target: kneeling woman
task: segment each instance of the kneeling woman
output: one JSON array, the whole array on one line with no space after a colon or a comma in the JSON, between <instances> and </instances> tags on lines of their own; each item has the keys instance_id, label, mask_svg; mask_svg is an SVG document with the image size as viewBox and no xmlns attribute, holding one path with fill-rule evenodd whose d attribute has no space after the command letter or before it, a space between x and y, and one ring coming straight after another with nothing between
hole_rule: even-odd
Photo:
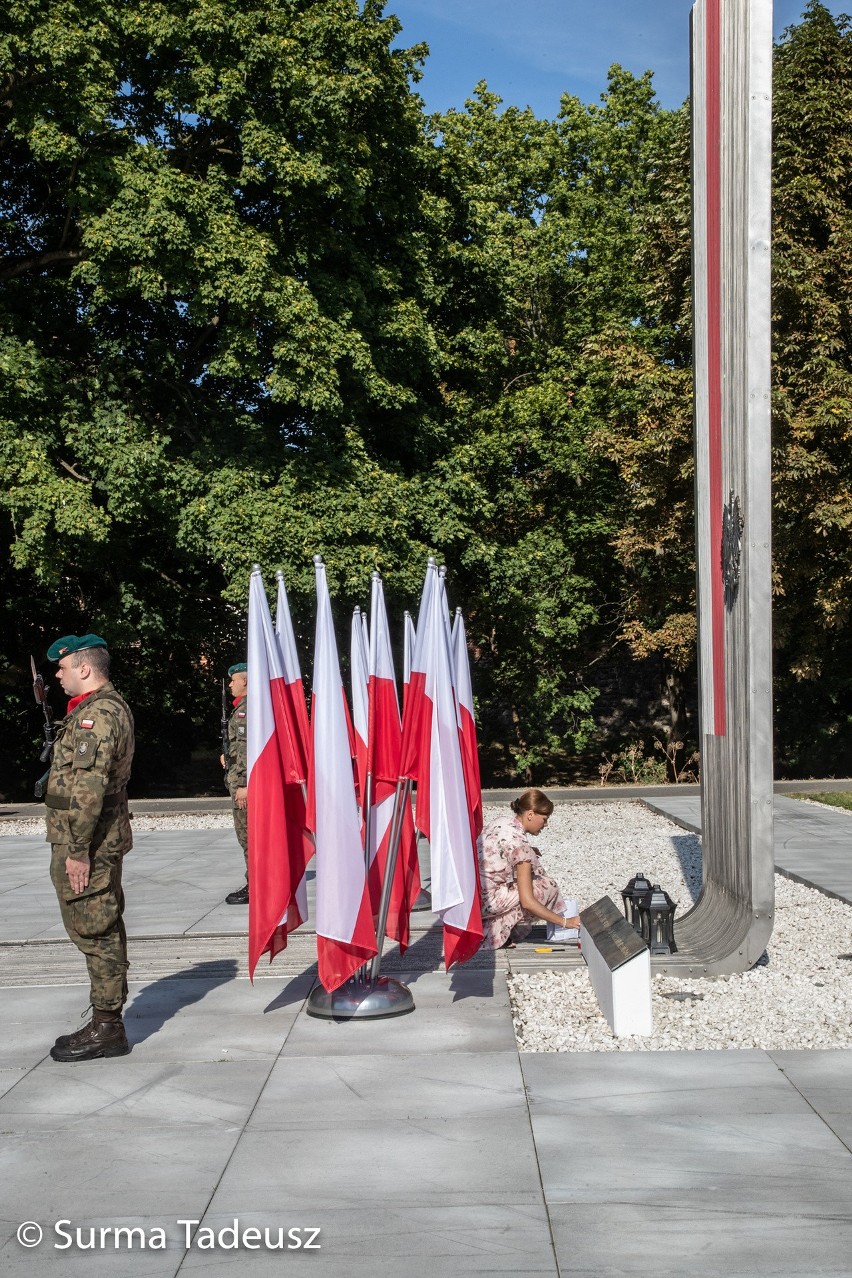
<instances>
[{"instance_id":1,"label":"kneeling woman","mask_svg":"<svg viewBox=\"0 0 852 1278\"><path fill-rule=\"evenodd\" d=\"M579 928L579 917L566 915L565 905L558 884L544 872L538 851L529 843L529 836L539 835L555 806L539 789L529 789L510 804L511 812L492 821L483 828L478 845L481 885L483 925L483 947L497 949L526 936L538 918L557 927Z\"/></svg>"}]
</instances>

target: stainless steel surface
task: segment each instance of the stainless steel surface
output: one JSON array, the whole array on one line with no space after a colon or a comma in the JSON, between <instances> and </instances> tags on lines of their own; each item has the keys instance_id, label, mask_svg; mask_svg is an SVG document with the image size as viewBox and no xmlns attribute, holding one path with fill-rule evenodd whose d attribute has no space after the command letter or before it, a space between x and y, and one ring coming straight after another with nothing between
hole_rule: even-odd
<instances>
[{"instance_id":1,"label":"stainless steel surface","mask_svg":"<svg viewBox=\"0 0 852 1278\"><path fill-rule=\"evenodd\" d=\"M381 976L375 981L365 981L355 978L330 993L320 986L316 986L309 997L306 1006L307 1015L319 1018L339 1020L366 1019L377 1019L402 1015L413 1011L415 1007L413 996L407 986L391 977Z\"/></svg>"},{"instance_id":2,"label":"stainless steel surface","mask_svg":"<svg viewBox=\"0 0 852 1278\"><path fill-rule=\"evenodd\" d=\"M712 13L710 0L698 0L693 10L693 186L696 511L704 860L704 887L695 907L676 924L677 954L665 966L708 976L748 969L760 957L771 934L774 896L772 819L771 620L770 353L771 0L728 0L719 6L720 231L719 260L713 258L708 226L711 178L707 166L712 95L705 64L710 46L706 26ZM719 512L710 504L732 493L740 498L744 519L741 577L736 596L721 612L724 676L714 683L713 642L713 589L721 572L721 549L712 530ZM712 333L708 315L713 270L718 270L720 301L721 483L714 492L711 444ZM726 711L724 728L715 717L722 700Z\"/></svg>"}]
</instances>

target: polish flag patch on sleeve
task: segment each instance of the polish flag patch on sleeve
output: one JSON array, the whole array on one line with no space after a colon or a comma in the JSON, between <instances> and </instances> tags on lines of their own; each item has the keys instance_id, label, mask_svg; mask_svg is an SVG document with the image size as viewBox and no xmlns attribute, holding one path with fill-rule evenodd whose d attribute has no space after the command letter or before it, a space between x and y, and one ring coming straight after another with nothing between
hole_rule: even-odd
<instances>
[{"instance_id":1,"label":"polish flag patch on sleeve","mask_svg":"<svg viewBox=\"0 0 852 1278\"><path fill-rule=\"evenodd\" d=\"M94 720L89 719L85 719L80 722L80 727L84 729L92 729L94 726Z\"/></svg>"}]
</instances>

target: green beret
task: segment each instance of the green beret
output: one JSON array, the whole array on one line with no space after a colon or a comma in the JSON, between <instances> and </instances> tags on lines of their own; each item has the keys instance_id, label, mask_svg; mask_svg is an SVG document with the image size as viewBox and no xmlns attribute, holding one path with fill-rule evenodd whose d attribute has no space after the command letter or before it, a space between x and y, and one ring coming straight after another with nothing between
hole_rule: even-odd
<instances>
[{"instance_id":1,"label":"green beret","mask_svg":"<svg viewBox=\"0 0 852 1278\"><path fill-rule=\"evenodd\" d=\"M237 673L247 673L247 663L237 663L228 667L228 677L232 676Z\"/></svg>"},{"instance_id":2,"label":"green beret","mask_svg":"<svg viewBox=\"0 0 852 1278\"><path fill-rule=\"evenodd\" d=\"M93 648L107 648L107 642L96 634L88 634L83 636L70 635L59 638L48 649L47 656L50 661L57 662L67 655Z\"/></svg>"}]
</instances>

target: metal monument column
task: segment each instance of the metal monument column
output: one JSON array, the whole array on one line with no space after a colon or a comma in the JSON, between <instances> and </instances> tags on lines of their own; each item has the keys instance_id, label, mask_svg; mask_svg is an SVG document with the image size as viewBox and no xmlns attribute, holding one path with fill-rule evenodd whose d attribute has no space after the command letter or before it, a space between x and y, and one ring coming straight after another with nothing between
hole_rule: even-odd
<instances>
[{"instance_id":1,"label":"metal monument column","mask_svg":"<svg viewBox=\"0 0 852 1278\"><path fill-rule=\"evenodd\" d=\"M771 934L774 904L772 720L770 416L770 225L772 0L698 0L692 11L693 233L696 507L704 884L696 905L676 926L677 955L656 960L655 968L711 975L747 970L760 957Z\"/></svg>"}]
</instances>

